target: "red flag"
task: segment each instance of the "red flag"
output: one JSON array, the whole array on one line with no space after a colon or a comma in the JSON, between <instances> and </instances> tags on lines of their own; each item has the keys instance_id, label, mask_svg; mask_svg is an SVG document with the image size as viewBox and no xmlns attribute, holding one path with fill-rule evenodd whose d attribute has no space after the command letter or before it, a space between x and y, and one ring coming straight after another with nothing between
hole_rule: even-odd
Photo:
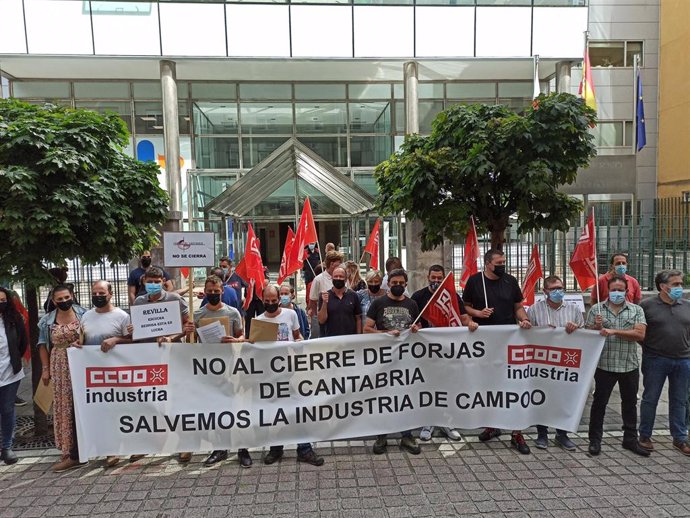
<instances>
[{"instance_id":1,"label":"red flag","mask_svg":"<svg viewBox=\"0 0 690 518\"><path fill-rule=\"evenodd\" d=\"M574 251L569 264L582 291L585 291L597 283L596 248L595 233L594 212L592 210Z\"/></svg>"},{"instance_id":2,"label":"red flag","mask_svg":"<svg viewBox=\"0 0 690 518\"><path fill-rule=\"evenodd\" d=\"M366 252L370 254L370 260L369 265L372 269L377 270L379 269L379 235L380 221L378 218L372 230L367 243L362 252Z\"/></svg>"},{"instance_id":3,"label":"red flag","mask_svg":"<svg viewBox=\"0 0 690 518\"><path fill-rule=\"evenodd\" d=\"M480 257L478 239L473 217L471 217L471 227L465 239L464 262L463 270L459 282L460 286L464 288L469 277L478 272L477 261Z\"/></svg>"},{"instance_id":4,"label":"red flag","mask_svg":"<svg viewBox=\"0 0 690 518\"><path fill-rule=\"evenodd\" d=\"M524 304L530 306L534 304L535 298L535 286L538 281L543 275L538 249L536 243L533 248L522 288L523 300Z\"/></svg>"},{"instance_id":5,"label":"red flag","mask_svg":"<svg viewBox=\"0 0 690 518\"><path fill-rule=\"evenodd\" d=\"M264 268L260 252L259 241L256 237L251 222L248 226L247 241L245 249L245 254L243 258L248 279L244 279L254 286L254 293L261 299L263 289L265 285Z\"/></svg>"},{"instance_id":6,"label":"red flag","mask_svg":"<svg viewBox=\"0 0 690 518\"><path fill-rule=\"evenodd\" d=\"M460 312L457 293L455 289L453 272L449 272L444 280L434 293L420 315L435 327L460 327L462 324L460 318Z\"/></svg>"},{"instance_id":7,"label":"red flag","mask_svg":"<svg viewBox=\"0 0 690 518\"><path fill-rule=\"evenodd\" d=\"M288 232L286 238L283 255L281 261L279 272L278 281L278 285L282 284L285 279L288 275L287 273L289 257L295 238L295 236L291 227L288 227Z\"/></svg>"},{"instance_id":8,"label":"red flag","mask_svg":"<svg viewBox=\"0 0 690 518\"><path fill-rule=\"evenodd\" d=\"M307 244L318 242L317 234L310 203L308 196L305 201L296 234L290 254L290 259L286 271L286 276L300 270L303 266L305 250L304 249Z\"/></svg>"},{"instance_id":9,"label":"red flag","mask_svg":"<svg viewBox=\"0 0 690 518\"><path fill-rule=\"evenodd\" d=\"M12 301L17 311L21 314L23 318L25 331L27 339L27 343L31 342L30 341L29 316L28 311L24 306L18 296L13 296ZM27 347L23 356L23 357L27 362L31 360L31 348Z\"/></svg>"},{"instance_id":10,"label":"red flag","mask_svg":"<svg viewBox=\"0 0 690 518\"><path fill-rule=\"evenodd\" d=\"M246 282L250 281L249 280L249 277L247 271L245 260L245 255L238 263L235 268L235 272L240 278Z\"/></svg>"},{"instance_id":11,"label":"red flag","mask_svg":"<svg viewBox=\"0 0 690 518\"><path fill-rule=\"evenodd\" d=\"M186 278L188 279L189 278L190 268L188 267L181 267L180 270L181 275Z\"/></svg>"}]
</instances>

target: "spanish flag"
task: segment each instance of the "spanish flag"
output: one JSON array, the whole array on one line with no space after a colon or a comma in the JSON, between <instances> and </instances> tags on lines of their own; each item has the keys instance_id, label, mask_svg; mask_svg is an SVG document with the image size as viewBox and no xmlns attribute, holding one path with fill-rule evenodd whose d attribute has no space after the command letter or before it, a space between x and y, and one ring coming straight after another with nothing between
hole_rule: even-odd
<instances>
[{"instance_id":1,"label":"spanish flag","mask_svg":"<svg viewBox=\"0 0 690 518\"><path fill-rule=\"evenodd\" d=\"M585 101L586 105L597 111L597 106L590 62L588 48L586 48L584 57L583 70L583 76L579 88L579 94Z\"/></svg>"}]
</instances>

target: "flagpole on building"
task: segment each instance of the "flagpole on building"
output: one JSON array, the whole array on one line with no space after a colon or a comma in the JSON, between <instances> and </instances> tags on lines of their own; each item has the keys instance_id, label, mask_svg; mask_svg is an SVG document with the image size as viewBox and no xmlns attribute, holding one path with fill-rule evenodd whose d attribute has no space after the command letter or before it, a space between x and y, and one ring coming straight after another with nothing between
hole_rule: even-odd
<instances>
[{"instance_id":1,"label":"flagpole on building","mask_svg":"<svg viewBox=\"0 0 690 518\"><path fill-rule=\"evenodd\" d=\"M419 313L417 317L413 323L410 325L413 326L418 322L422 315L426 310L429 305L433 299L433 295L427 302L424 307ZM448 278L452 273L452 271L449 271L444 278L440 285L441 286Z\"/></svg>"},{"instance_id":2,"label":"flagpole on building","mask_svg":"<svg viewBox=\"0 0 690 518\"><path fill-rule=\"evenodd\" d=\"M637 109L639 97L637 75L638 77L638 61L639 55L635 54L633 62L633 119L634 123L632 143L633 145L633 149L637 154Z\"/></svg>"}]
</instances>

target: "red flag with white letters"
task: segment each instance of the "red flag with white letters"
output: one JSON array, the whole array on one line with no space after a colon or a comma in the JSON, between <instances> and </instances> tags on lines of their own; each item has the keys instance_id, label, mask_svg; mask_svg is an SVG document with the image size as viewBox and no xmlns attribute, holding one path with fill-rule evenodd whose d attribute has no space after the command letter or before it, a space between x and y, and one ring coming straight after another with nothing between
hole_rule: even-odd
<instances>
[{"instance_id":1,"label":"red flag with white letters","mask_svg":"<svg viewBox=\"0 0 690 518\"><path fill-rule=\"evenodd\" d=\"M477 261L480 255L479 248L478 239L473 217L470 218L471 227L465 239L464 264L459 283L460 286L464 288L469 277L478 272Z\"/></svg>"},{"instance_id":2,"label":"red flag with white letters","mask_svg":"<svg viewBox=\"0 0 690 518\"><path fill-rule=\"evenodd\" d=\"M294 241L289 255L290 259L286 271L286 276L302 269L305 253L305 247L310 243L317 243L318 239L309 198L307 197L305 201Z\"/></svg>"},{"instance_id":3,"label":"red flag with white letters","mask_svg":"<svg viewBox=\"0 0 690 518\"><path fill-rule=\"evenodd\" d=\"M596 241L595 233L594 210L592 210L574 251L569 264L582 291L589 289L597 283Z\"/></svg>"},{"instance_id":4,"label":"red flag with white letters","mask_svg":"<svg viewBox=\"0 0 690 518\"><path fill-rule=\"evenodd\" d=\"M425 319L435 327L460 327L462 324L460 318L460 312L458 298L454 283L454 276L450 271L444 280L434 293L422 312L421 317Z\"/></svg>"},{"instance_id":5,"label":"red flag with white letters","mask_svg":"<svg viewBox=\"0 0 690 518\"><path fill-rule=\"evenodd\" d=\"M536 243L533 248L522 288L523 300L523 304L527 306L533 305L535 300L535 287L537 282L543 275L538 248Z\"/></svg>"},{"instance_id":6,"label":"red flag with white letters","mask_svg":"<svg viewBox=\"0 0 690 518\"><path fill-rule=\"evenodd\" d=\"M369 265L372 269L377 270L379 269L379 237L380 219L377 219L375 224L370 235L367 243L362 252L366 252L370 254L370 260Z\"/></svg>"},{"instance_id":7,"label":"red flag with white letters","mask_svg":"<svg viewBox=\"0 0 690 518\"><path fill-rule=\"evenodd\" d=\"M279 268L278 285L282 284L284 280L288 277L288 265L290 253L295 239L294 233L291 227L288 227L288 232L286 238L283 255L281 259L280 270Z\"/></svg>"}]
</instances>

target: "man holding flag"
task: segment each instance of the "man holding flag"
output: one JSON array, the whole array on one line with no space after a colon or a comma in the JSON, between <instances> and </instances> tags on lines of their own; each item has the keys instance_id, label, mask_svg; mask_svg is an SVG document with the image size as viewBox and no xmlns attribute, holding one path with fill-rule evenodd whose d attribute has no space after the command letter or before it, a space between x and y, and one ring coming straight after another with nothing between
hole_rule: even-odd
<instances>
[{"instance_id":1,"label":"man holding flag","mask_svg":"<svg viewBox=\"0 0 690 518\"><path fill-rule=\"evenodd\" d=\"M548 276L544 281L543 291L545 295L544 299L530 306L528 313L528 317L533 326L563 327L568 335L584 325L584 318L577 306L564 303L565 290L563 281L557 276ZM568 451L576 451L576 445L568 436L565 430L557 429L555 438L555 442ZM548 427L541 425L537 425L538 436L535 442L537 448L545 450L548 446Z\"/></svg>"},{"instance_id":2,"label":"man holding flag","mask_svg":"<svg viewBox=\"0 0 690 518\"><path fill-rule=\"evenodd\" d=\"M420 317L420 322L423 328L434 327L453 327L466 326L472 331L476 330L479 325L468 316L461 298L456 293L452 271L447 277L443 265L435 264L428 269L428 285L412 294L411 299L416 302L419 308L423 308ZM441 427L442 432L451 440L461 440L461 435L457 430L447 427ZM422 428L419 438L425 442L430 440L434 431L434 426L427 426Z\"/></svg>"}]
</instances>

